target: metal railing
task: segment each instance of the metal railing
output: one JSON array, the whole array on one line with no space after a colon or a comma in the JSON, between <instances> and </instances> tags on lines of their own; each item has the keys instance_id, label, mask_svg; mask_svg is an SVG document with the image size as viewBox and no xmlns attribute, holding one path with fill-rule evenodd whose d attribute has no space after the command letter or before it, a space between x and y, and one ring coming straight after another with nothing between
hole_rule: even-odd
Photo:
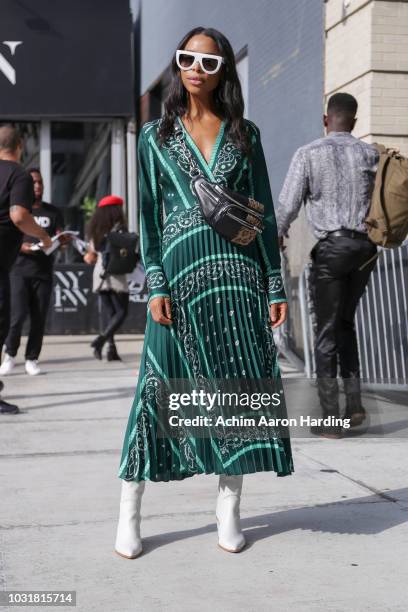
<instances>
[{"instance_id":1,"label":"metal railing","mask_svg":"<svg viewBox=\"0 0 408 612\"><path fill-rule=\"evenodd\" d=\"M376 266L371 274L368 285L357 309L355 323L358 344L362 382L368 385L380 385L394 388L407 387L408 381L408 240L398 249L381 249ZM315 376L314 344L315 330L315 316L309 281L311 265L310 262L305 268L299 280L299 296L301 311L306 375L310 378Z\"/></svg>"}]
</instances>

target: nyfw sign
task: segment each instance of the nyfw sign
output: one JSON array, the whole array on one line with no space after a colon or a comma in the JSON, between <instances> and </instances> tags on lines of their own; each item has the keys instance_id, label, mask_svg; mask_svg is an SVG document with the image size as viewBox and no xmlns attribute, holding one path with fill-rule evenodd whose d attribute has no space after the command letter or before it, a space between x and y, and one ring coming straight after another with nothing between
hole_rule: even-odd
<instances>
[{"instance_id":1,"label":"nyfw sign","mask_svg":"<svg viewBox=\"0 0 408 612\"><path fill-rule=\"evenodd\" d=\"M56 282L54 286L55 300L54 307L56 311L63 311L76 312L79 308L87 306L87 295L91 288L82 286L80 282L81 278L84 274L84 271L55 271L54 273Z\"/></svg>"},{"instance_id":2,"label":"nyfw sign","mask_svg":"<svg viewBox=\"0 0 408 612\"><path fill-rule=\"evenodd\" d=\"M74 264L60 264L56 263L54 268L53 281L53 300L48 315L46 330L46 334L74 334L99 333L104 324L99 295L92 292L93 278L93 270L92 266L80 263ZM130 300L128 317L121 328L121 333L144 333L147 317L146 301L148 292L143 271L139 269L137 273L129 279Z\"/></svg>"},{"instance_id":3,"label":"nyfw sign","mask_svg":"<svg viewBox=\"0 0 408 612\"><path fill-rule=\"evenodd\" d=\"M0 71L4 76L12 85L16 85L16 70L13 65L5 55L0 51ZM8 48L10 56L14 56L17 48L18 47L23 44L22 41L2 41L2 45Z\"/></svg>"}]
</instances>

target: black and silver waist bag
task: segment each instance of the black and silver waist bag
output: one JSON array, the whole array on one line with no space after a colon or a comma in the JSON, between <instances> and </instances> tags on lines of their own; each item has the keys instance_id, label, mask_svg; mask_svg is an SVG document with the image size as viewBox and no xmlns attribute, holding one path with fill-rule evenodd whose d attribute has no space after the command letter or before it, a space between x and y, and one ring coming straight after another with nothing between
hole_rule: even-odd
<instances>
[{"instance_id":1,"label":"black and silver waist bag","mask_svg":"<svg viewBox=\"0 0 408 612\"><path fill-rule=\"evenodd\" d=\"M199 203L205 221L224 238L233 243L244 246L250 244L263 229L264 211L264 205L250 197L233 191L226 187L205 178L196 163L190 150L186 145L182 128L177 128L175 135L178 142L191 165L190 174L193 178L193 187Z\"/></svg>"}]
</instances>

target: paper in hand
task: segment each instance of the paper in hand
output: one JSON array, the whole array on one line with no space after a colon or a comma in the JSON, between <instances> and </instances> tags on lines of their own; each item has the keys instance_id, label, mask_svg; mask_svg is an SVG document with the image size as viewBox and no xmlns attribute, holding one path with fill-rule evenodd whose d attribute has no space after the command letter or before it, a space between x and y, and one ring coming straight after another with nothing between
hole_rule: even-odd
<instances>
[{"instance_id":1,"label":"paper in hand","mask_svg":"<svg viewBox=\"0 0 408 612\"><path fill-rule=\"evenodd\" d=\"M60 233L56 235L51 238L52 244L48 249L42 249L42 243L40 242L35 244L31 246L31 251L37 251L42 250L46 255L50 255L60 247L61 245L59 238L65 235L69 235L75 238L80 234L76 231L71 231L67 230Z\"/></svg>"}]
</instances>

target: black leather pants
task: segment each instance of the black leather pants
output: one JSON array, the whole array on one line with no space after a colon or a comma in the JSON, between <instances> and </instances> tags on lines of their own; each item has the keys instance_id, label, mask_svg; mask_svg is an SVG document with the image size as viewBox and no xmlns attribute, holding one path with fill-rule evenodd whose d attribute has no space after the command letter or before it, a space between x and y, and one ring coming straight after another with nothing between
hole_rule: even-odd
<instances>
[{"instance_id":1,"label":"black leather pants","mask_svg":"<svg viewBox=\"0 0 408 612\"><path fill-rule=\"evenodd\" d=\"M329 234L327 238L319 241L311 251L312 262L311 285L316 317L315 360L319 397L324 416L339 414L337 377L339 364L346 395L346 414L356 413L361 406L360 385L360 372L357 341L354 325L355 310L368 282L370 274L376 264L376 258L361 270L357 269L376 254L377 247L368 240L343 236L333 236Z\"/></svg>"},{"instance_id":2,"label":"black leather pants","mask_svg":"<svg viewBox=\"0 0 408 612\"><path fill-rule=\"evenodd\" d=\"M123 323L128 313L129 297L129 293L109 291L101 291L100 294L102 302L102 311L104 328L101 335L111 344L114 344L114 335Z\"/></svg>"}]
</instances>

